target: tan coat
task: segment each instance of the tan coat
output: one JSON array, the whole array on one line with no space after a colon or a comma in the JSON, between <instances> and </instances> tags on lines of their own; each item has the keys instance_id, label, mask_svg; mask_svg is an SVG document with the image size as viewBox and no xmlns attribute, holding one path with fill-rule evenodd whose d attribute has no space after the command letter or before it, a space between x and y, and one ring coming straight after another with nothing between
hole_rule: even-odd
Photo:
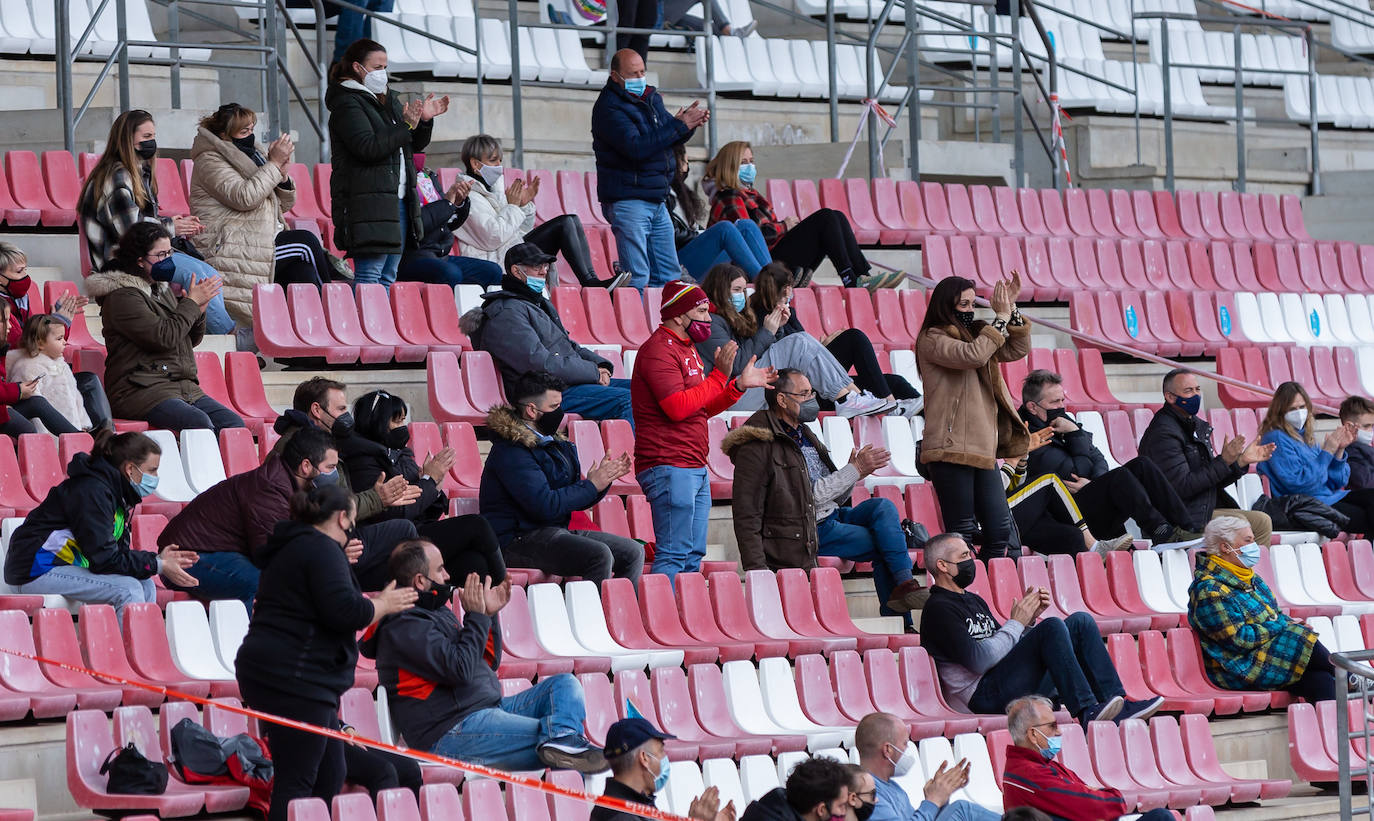
<instances>
[{"instance_id":1,"label":"tan coat","mask_svg":"<svg viewBox=\"0 0 1374 821\"><path fill-rule=\"evenodd\" d=\"M985 323L974 336L958 325L929 329L918 336L916 348L918 365L925 392L925 432L921 450L922 463L942 462L984 469L995 469L997 458L1018 459L1028 451L1029 436L1006 387L998 363L1019 360L1029 354L1029 324L1009 328L1007 337Z\"/></svg>"},{"instance_id":2,"label":"tan coat","mask_svg":"<svg viewBox=\"0 0 1374 821\"><path fill-rule=\"evenodd\" d=\"M205 230L191 239L197 249L223 277L223 294L227 310L239 326L251 326L252 287L272 281L275 236L285 228L282 214L293 206L296 194L294 188L279 187L287 179L278 165L272 162L259 166L231 142L219 138L205 128L200 128L191 149L194 166L189 189L191 211L205 224Z\"/></svg>"}]
</instances>

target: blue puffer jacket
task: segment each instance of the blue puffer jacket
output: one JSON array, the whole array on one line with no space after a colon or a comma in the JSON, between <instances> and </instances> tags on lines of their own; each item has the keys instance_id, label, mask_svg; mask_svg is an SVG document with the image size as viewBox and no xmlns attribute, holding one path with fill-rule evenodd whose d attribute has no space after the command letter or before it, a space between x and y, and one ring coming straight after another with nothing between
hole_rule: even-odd
<instances>
[{"instance_id":1,"label":"blue puffer jacket","mask_svg":"<svg viewBox=\"0 0 1374 821\"><path fill-rule=\"evenodd\" d=\"M522 534L544 527L568 527L572 512L591 508L607 491L598 491L591 481L582 477L576 447L563 437L541 438L509 407L497 406L487 416L488 431L492 434L492 445L483 469L479 493L479 511L489 522L503 547Z\"/></svg>"},{"instance_id":2,"label":"blue puffer jacket","mask_svg":"<svg viewBox=\"0 0 1374 821\"><path fill-rule=\"evenodd\" d=\"M618 83L609 80L595 103L592 114L593 147L598 175L597 195L602 203L631 199L660 203L666 201L675 166L672 147L688 139L692 132L685 124L668 113L657 90L650 85L642 96L631 95Z\"/></svg>"}]
</instances>

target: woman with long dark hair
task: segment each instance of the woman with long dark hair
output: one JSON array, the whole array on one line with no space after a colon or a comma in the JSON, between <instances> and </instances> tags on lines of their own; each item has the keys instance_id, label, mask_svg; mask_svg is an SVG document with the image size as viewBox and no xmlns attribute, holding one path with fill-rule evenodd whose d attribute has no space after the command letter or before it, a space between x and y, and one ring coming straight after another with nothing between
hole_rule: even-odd
<instances>
[{"instance_id":1,"label":"woman with long dark hair","mask_svg":"<svg viewBox=\"0 0 1374 821\"><path fill-rule=\"evenodd\" d=\"M1022 359L1029 353L1029 324L1014 305L1021 288L1019 272L1013 271L1010 278L995 284L990 301L995 317L990 321L976 320L974 281L956 276L945 277L930 292L926 317L917 338L916 349L919 370L926 392L925 412L926 424L920 459L928 465L946 530L960 533L972 543L981 543L979 557L984 560L1006 555L1012 539L1012 520L997 463L998 458L1018 460L1028 452L1029 435L1004 382L998 363Z\"/></svg>"},{"instance_id":2,"label":"woman with long dark hair","mask_svg":"<svg viewBox=\"0 0 1374 821\"><path fill-rule=\"evenodd\" d=\"M677 168L671 183L667 203L673 225L679 262L693 278L700 279L711 265L730 262L743 269L752 282L758 274L760 269L771 261L771 254L757 223L751 219L721 220L702 231L701 226L709 215L708 206L686 181L690 169L684 144L680 143L673 147Z\"/></svg>"},{"instance_id":3,"label":"woman with long dark hair","mask_svg":"<svg viewBox=\"0 0 1374 821\"><path fill-rule=\"evenodd\" d=\"M362 543L350 535L356 526L356 508L351 494L338 485L318 485L291 498L291 519L279 523L257 558L262 571L253 616L235 662L236 677L246 706L329 729L337 727L340 695L353 685L357 658L356 633L413 605L418 593L411 587L398 588L393 580L375 598L364 597L349 566L362 554ZM268 722L264 727L275 767L268 821L287 821L290 800L313 796L329 801L341 790L346 771L342 741Z\"/></svg>"}]
</instances>

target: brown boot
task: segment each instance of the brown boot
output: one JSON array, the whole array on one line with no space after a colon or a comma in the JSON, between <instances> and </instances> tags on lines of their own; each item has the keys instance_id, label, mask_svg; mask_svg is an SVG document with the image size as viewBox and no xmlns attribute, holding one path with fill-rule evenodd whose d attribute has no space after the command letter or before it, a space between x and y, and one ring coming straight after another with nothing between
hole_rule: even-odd
<instances>
[{"instance_id":1,"label":"brown boot","mask_svg":"<svg viewBox=\"0 0 1374 821\"><path fill-rule=\"evenodd\" d=\"M930 594L928 589L921 586L915 577L902 583L893 590L886 604L887 608L894 611L904 613L922 609Z\"/></svg>"}]
</instances>

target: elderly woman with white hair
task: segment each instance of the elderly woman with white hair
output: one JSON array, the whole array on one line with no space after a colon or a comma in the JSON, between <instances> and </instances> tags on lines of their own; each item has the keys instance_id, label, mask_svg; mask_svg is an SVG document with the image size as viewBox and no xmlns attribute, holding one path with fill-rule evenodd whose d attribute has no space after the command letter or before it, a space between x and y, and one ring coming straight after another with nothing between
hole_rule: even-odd
<instances>
[{"instance_id":1,"label":"elderly woman with white hair","mask_svg":"<svg viewBox=\"0 0 1374 821\"><path fill-rule=\"evenodd\" d=\"M1310 702L1334 699L1335 670L1315 631L1281 612L1270 589L1254 569L1261 555L1249 522L1236 516L1219 516L1208 523L1203 532L1204 550L1197 555L1195 578L1189 589L1188 623L1199 635L1207 676L1220 688L1236 690L1285 690Z\"/></svg>"}]
</instances>

